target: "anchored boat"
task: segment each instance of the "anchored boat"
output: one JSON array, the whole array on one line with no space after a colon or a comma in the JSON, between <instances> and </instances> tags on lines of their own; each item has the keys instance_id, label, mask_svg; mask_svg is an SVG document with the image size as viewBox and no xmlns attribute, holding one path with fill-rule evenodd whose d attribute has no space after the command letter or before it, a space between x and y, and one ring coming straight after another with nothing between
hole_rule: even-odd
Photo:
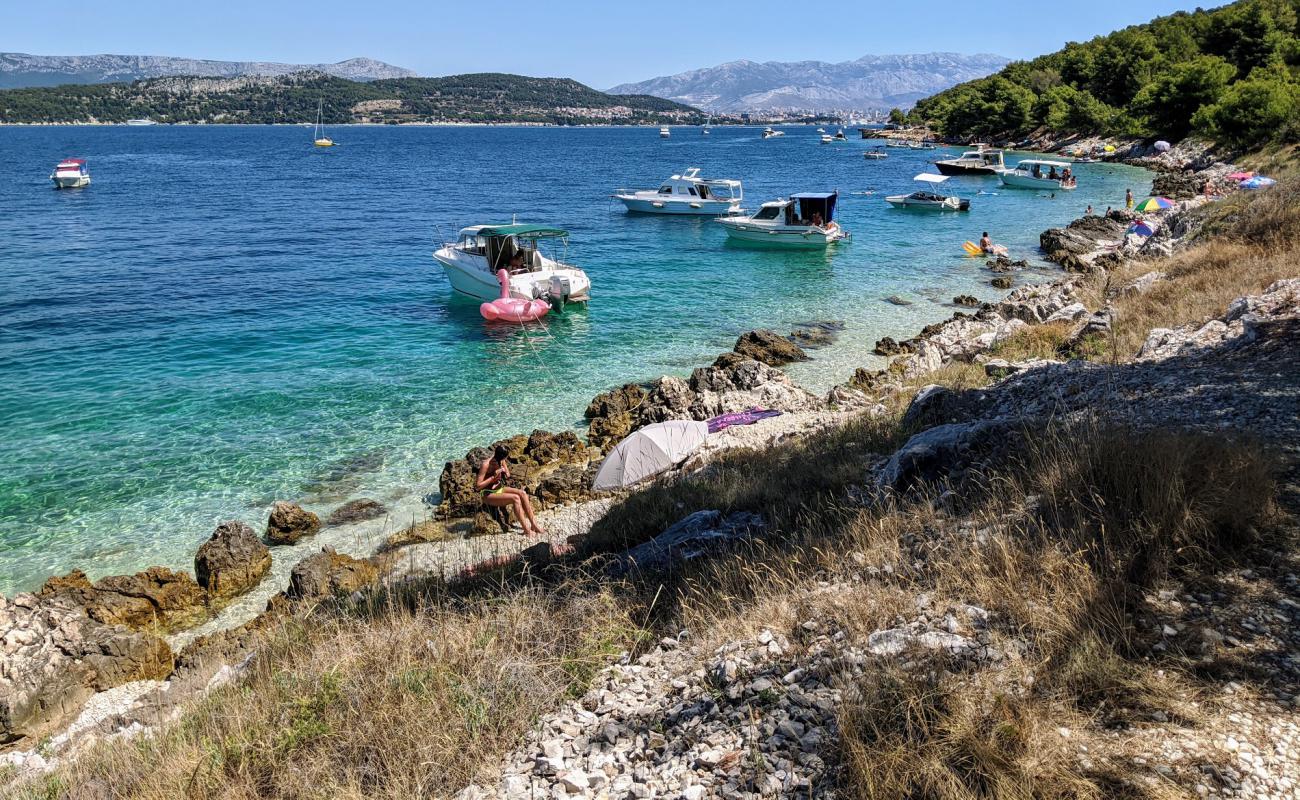
<instances>
[{"instance_id":1,"label":"anchored boat","mask_svg":"<svg viewBox=\"0 0 1300 800\"><path fill-rule=\"evenodd\" d=\"M544 242L567 247L567 231L546 226L513 223L504 225L475 225L462 229L456 242L445 244L432 255L443 268L454 290L463 295L489 302L506 297L526 301L545 300L555 311L561 311L566 304L588 302L591 282L583 269L543 255L539 245ZM507 283L504 291L499 274L505 270Z\"/></svg>"},{"instance_id":2,"label":"anchored boat","mask_svg":"<svg viewBox=\"0 0 1300 800\"><path fill-rule=\"evenodd\" d=\"M1007 187L1016 188L1044 189L1068 191L1077 188L1077 181L1068 162L1038 159L1026 159L1021 161L1013 168L1005 169L998 173L1001 183Z\"/></svg>"},{"instance_id":3,"label":"anchored boat","mask_svg":"<svg viewBox=\"0 0 1300 800\"><path fill-rule=\"evenodd\" d=\"M677 175L673 175L656 190L622 191L613 195L631 211L644 213L717 216L741 213L740 205L743 199L742 181L727 179L707 179L700 176L700 169L692 167Z\"/></svg>"},{"instance_id":4,"label":"anchored boat","mask_svg":"<svg viewBox=\"0 0 1300 800\"><path fill-rule=\"evenodd\" d=\"M864 152L864 158L868 160L881 160L886 159L889 157L883 146L876 146Z\"/></svg>"},{"instance_id":5,"label":"anchored boat","mask_svg":"<svg viewBox=\"0 0 1300 800\"><path fill-rule=\"evenodd\" d=\"M969 211L971 201L954 196L945 196L932 191L919 190L906 195L887 196L884 200L894 207L920 210L943 211ZM914 180L920 182L937 186L947 180L946 176L936 175L929 173L922 173L914 176Z\"/></svg>"},{"instance_id":6,"label":"anchored boat","mask_svg":"<svg viewBox=\"0 0 1300 800\"><path fill-rule=\"evenodd\" d=\"M994 175L1005 168L1002 150L980 146L975 149L962 153L958 158L941 160L934 162L940 173L947 176L962 175Z\"/></svg>"},{"instance_id":7,"label":"anchored boat","mask_svg":"<svg viewBox=\"0 0 1300 800\"><path fill-rule=\"evenodd\" d=\"M335 145L332 139L325 135L325 130L323 124L323 96L318 103L318 117L315 127L313 137L313 144L317 147L331 147Z\"/></svg>"},{"instance_id":8,"label":"anchored boat","mask_svg":"<svg viewBox=\"0 0 1300 800\"><path fill-rule=\"evenodd\" d=\"M776 137L781 137L785 135L785 132L780 130L776 130L768 126L762 131L762 138L766 139Z\"/></svg>"},{"instance_id":9,"label":"anchored boat","mask_svg":"<svg viewBox=\"0 0 1300 800\"><path fill-rule=\"evenodd\" d=\"M90 185L91 181L85 159L66 159L58 163L50 176L56 188L60 189L67 188L80 188Z\"/></svg>"},{"instance_id":10,"label":"anchored boat","mask_svg":"<svg viewBox=\"0 0 1300 800\"><path fill-rule=\"evenodd\" d=\"M833 219L838 192L825 193L802 193L764 203L752 216L721 218L715 221L724 226L729 237L742 242L789 248L821 248L848 238L848 234Z\"/></svg>"}]
</instances>

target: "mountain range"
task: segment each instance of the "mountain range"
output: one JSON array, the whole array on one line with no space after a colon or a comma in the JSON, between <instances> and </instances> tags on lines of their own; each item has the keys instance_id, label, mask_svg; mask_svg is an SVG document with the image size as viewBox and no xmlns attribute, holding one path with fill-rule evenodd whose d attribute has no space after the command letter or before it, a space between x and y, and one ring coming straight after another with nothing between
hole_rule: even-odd
<instances>
[{"instance_id":1,"label":"mountain range","mask_svg":"<svg viewBox=\"0 0 1300 800\"><path fill-rule=\"evenodd\" d=\"M355 81L367 81L390 78L415 77L413 71L368 58L354 58L331 64L291 64L268 62L219 61L163 56L101 54L73 56L45 56L20 53L0 53L0 89L51 86L63 84L91 84L132 81L149 78L180 76L222 77L257 76L281 76L304 71L318 72Z\"/></svg>"},{"instance_id":2,"label":"mountain range","mask_svg":"<svg viewBox=\"0 0 1300 800\"><path fill-rule=\"evenodd\" d=\"M829 111L907 108L920 99L957 84L993 73L1009 63L1009 59L991 54L930 53L895 55L867 55L852 61L834 63L819 61L775 62L734 61L711 67L616 86L608 90L611 94L647 94L691 105L711 112L800 111L824 112Z\"/></svg>"}]
</instances>

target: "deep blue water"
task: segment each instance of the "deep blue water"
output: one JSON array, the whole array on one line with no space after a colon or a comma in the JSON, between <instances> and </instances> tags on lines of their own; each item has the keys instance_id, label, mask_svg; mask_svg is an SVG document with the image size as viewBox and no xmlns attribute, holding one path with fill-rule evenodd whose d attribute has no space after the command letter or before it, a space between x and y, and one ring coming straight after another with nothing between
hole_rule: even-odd
<instances>
[{"instance_id":1,"label":"deep blue water","mask_svg":"<svg viewBox=\"0 0 1300 800\"><path fill-rule=\"evenodd\" d=\"M471 447L514 432L577 425L589 397L612 384L690 370L728 347L742 330L831 318L849 325L841 341L792 371L797 380L820 390L875 361L868 351L881 335L904 335L953 311L945 303L959 292L994 299L982 261L963 258L959 244L987 229L1017 257L1035 257L1039 231L1149 187L1141 172L1121 166L1083 165L1078 192L1057 197L997 188L996 179L955 179L948 185L975 199L972 213L935 215L889 209L882 195L912 190L911 177L944 152L891 149L888 161L864 161L865 141L822 146L811 128L790 128L785 138L762 141L757 128L678 129L664 141L651 129L344 127L331 130L340 146L326 152L310 147L310 130L294 127L0 128L0 592L33 587L46 576L79 565L94 576L158 563L184 567L217 521L234 516L260 527L271 499L300 499L322 512L353 496L394 497L435 492L442 463ZM463 225L510 219L563 226L572 233L567 257L587 270L595 283L591 305L531 329L488 326L473 303L453 298L430 252ZM840 220L855 238L825 253L746 249L728 244L721 228L707 220L629 216L607 196L618 187L646 188L689 166L744 180L748 206L794 191L841 190ZM47 177L54 163L67 156L87 157L94 184L85 190L53 191ZM894 293L916 300L905 308L882 302Z\"/></svg>"}]
</instances>

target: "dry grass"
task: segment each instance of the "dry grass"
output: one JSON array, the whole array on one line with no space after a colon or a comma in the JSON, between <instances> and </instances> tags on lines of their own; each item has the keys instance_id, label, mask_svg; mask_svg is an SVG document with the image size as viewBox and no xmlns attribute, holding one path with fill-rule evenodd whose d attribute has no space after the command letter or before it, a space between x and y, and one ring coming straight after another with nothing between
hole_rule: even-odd
<instances>
[{"instance_id":1,"label":"dry grass","mask_svg":"<svg viewBox=\"0 0 1300 800\"><path fill-rule=\"evenodd\" d=\"M461 607L451 602L423 603L413 610L389 604L373 615L343 613L287 624L271 636L253 663L251 675L241 686L217 689L160 736L100 748L30 791L32 797L59 797L71 787L111 787L112 798L408 798L452 795L515 743L541 713L585 689L587 682L611 657L632 644L635 634L624 612L607 593L523 590Z\"/></svg>"},{"instance_id":2,"label":"dry grass","mask_svg":"<svg viewBox=\"0 0 1300 800\"><path fill-rule=\"evenodd\" d=\"M1158 269L1169 276L1144 294L1121 294L1112 301L1116 313L1113 340L1097 354L1098 360L1124 360L1136 354L1151 329L1203 323L1224 313L1229 303L1238 297L1260 293L1276 280L1295 277L1300 259L1300 179L1291 179L1262 192L1244 192L1205 208L1207 220L1199 242L1167 259L1157 262L1137 260L1126 263L1110 273L1107 286L1093 285L1094 299L1100 301L1107 288L1122 288L1144 273Z\"/></svg>"},{"instance_id":3,"label":"dry grass","mask_svg":"<svg viewBox=\"0 0 1300 800\"><path fill-rule=\"evenodd\" d=\"M1012 361L1020 361L1032 359L1060 359L1070 337L1072 325L1067 322L1058 322L1025 327L990 348L990 356Z\"/></svg>"}]
</instances>

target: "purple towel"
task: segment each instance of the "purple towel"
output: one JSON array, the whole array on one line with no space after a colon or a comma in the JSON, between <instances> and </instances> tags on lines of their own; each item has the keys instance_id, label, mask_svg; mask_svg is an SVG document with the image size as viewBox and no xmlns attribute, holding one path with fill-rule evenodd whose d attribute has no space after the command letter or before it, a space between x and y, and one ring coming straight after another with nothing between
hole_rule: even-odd
<instances>
[{"instance_id":1,"label":"purple towel","mask_svg":"<svg viewBox=\"0 0 1300 800\"><path fill-rule=\"evenodd\" d=\"M766 410L755 407L744 411L725 414L707 420L708 432L712 434L734 425L750 425L764 419L781 415L779 410Z\"/></svg>"}]
</instances>

